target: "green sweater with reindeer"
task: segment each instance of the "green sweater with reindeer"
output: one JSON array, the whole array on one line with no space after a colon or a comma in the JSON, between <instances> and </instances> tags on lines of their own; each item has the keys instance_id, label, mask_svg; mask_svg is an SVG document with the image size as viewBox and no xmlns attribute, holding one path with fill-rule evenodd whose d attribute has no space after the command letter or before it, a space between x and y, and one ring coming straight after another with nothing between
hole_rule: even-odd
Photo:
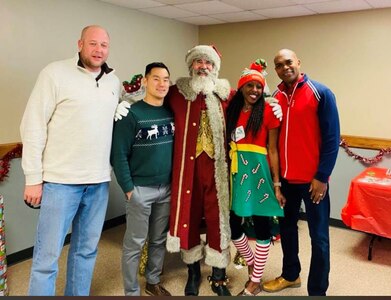
<instances>
[{"instance_id":1,"label":"green sweater with reindeer","mask_svg":"<svg viewBox=\"0 0 391 300\"><path fill-rule=\"evenodd\" d=\"M173 115L171 111L164 106L153 106L142 100L136 103L131 105L128 115L115 123L114 125L111 155L111 163L118 182L124 193L132 191L135 186L153 186L161 184L169 184L171 181L173 142L173 138L175 130Z\"/></svg>"}]
</instances>

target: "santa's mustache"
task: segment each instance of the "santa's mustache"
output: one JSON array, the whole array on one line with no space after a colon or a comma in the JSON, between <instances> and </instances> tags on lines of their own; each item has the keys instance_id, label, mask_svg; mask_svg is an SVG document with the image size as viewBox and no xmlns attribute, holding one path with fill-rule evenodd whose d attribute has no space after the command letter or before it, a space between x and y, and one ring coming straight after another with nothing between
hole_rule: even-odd
<instances>
[{"instance_id":1,"label":"santa's mustache","mask_svg":"<svg viewBox=\"0 0 391 300\"><path fill-rule=\"evenodd\" d=\"M196 75L210 75L211 72L207 69L205 68L201 68L199 69L198 69L196 73L198 74Z\"/></svg>"}]
</instances>

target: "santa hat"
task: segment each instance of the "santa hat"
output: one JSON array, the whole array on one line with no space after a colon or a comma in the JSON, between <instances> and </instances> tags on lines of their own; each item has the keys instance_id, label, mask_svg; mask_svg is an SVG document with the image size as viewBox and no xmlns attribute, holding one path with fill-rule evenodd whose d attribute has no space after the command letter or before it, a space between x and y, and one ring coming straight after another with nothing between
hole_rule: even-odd
<instances>
[{"instance_id":1,"label":"santa hat","mask_svg":"<svg viewBox=\"0 0 391 300\"><path fill-rule=\"evenodd\" d=\"M249 68L245 68L242 72L240 79L239 78L237 89L240 89L242 86L251 81L255 81L259 82L262 86L264 89L266 84L265 77L267 74L265 70L267 68L267 64L265 60L263 59L258 59L252 63L251 64Z\"/></svg>"},{"instance_id":2,"label":"santa hat","mask_svg":"<svg viewBox=\"0 0 391 300\"><path fill-rule=\"evenodd\" d=\"M215 46L211 45L198 45L191 49L190 49L186 55L185 60L188 66L189 70L191 70L193 62L196 59L204 59L208 60L213 63L214 67L217 72L219 72L221 63L221 55L218 51Z\"/></svg>"}]
</instances>

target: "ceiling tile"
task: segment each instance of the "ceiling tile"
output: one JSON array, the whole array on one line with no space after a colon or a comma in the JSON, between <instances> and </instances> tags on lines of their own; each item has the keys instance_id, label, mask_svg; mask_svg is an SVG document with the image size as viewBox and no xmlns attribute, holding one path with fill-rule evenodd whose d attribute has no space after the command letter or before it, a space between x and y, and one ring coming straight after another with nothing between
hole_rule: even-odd
<instances>
[{"instance_id":1,"label":"ceiling tile","mask_svg":"<svg viewBox=\"0 0 391 300\"><path fill-rule=\"evenodd\" d=\"M155 0L164 4L171 5L175 5L189 3L203 2L208 1L212 1L210 0Z\"/></svg>"},{"instance_id":2,"label":"ceiling tile","mask_svg":"<svg viewBox=\"0 0 391 300\"><path fill-rule=\"evenodd\" d=\"M197 25L207 25L220 24L224 23L223 21L215 19L210 17L204 16L197 16L195 17L183 18L179 18L176 20L180 21Z\"/></svg>"},{"instance_id":3,"label":"ceiling tile","mask_svg":"<svg viewBox=\"0 0 391 300\"><path fill-rule=\"evenodd\" d=\"M314 14L314 12L302 6L297 5L295 6L272 8L259 10L253 11L256 13L266 16L270 18L281 18L288 17L301 16Z\"/></svg>"},{"instance_id":4,"label":"ceiling tile","mask_svg":"<svg viewBox=\"0 0 391 300\"><path fill-rule=\"evenodd\" d=\"M214 1L208 1L193 3L177 5L174 5L179 8L191 11L198 13L202 15L208 14L215 14L222 13L235 12L242 11L242 9L232 6L216 0L212 0Z\"/></svg>"},{"instance_id":5,"label":"ceiling tile","mask_svg":"<svg viewBox=\"0 0 391 300\"><path fill-rule=\"evenodd\" d=\"M156 1L148 0L100 0L100 1L113 4L116 5L130 8L135 9L143 8L156 7L165 5Z\"/></svg>"},{"instance_id":6,"label":"ceiling tile","mask_svg":"<svg viewBox=\"0 0 391 300\"><path fill-rule=\"evenodd\" d=\"M368 3L363 0L339 0L335 1L331 1L327 2L315 3L304 5L309 9L319 13L331 13L347 11L361 10L370 9L371 7Z\"/></svg>"},{"instance_id":7,"label":"ceiling tile","mask_svg":"<svg viewBox=\"0 0 391 300\"><path fill-rule=\"evenodd\" d=\"M372 7L376 8L391 7L391 0L366 0L366 2L368 2Z\"/></svg>"},{"instance_id":8,"label":"ceiling tile","mask_svg":"<svg viewBox=\"0 0 391 300\"><path fill-rule=\"evenodd\" d=\"M296 4L308 4L320 2L326 2L335 1L333 0L294 0L292 1Z\"/></svg>"},{"instance_id":9,"label":"ceiling tile","mask_svg":"<svg viewBox=\"0 0 391 300\"><path fill-rule=\"evenodd\" d=\"M241 0L221 0L221 2L247 10L252 10L277 7L286 6L287 6L295 4L293 0Z\"/></svg>"},{"instance_id":10,"label":"ceiling tile","mask_svg":"<svg viewBox=\"0 0 391 300\"><path fill-rule=\"evenodd\" d=\"M363 10L377 8L391 7L391 0L97 0L104 2L137 10L162 17L169 18L197 25L207 25L231 22L240 22L269 19L270 18L279 18L317 14L324 13L330 13Z\"/></svg>"},{"instance_id":11,"label":"ceiling tile","mask_svg":"<svg viewBox=\"0 0 391 300\"><path fill-rule=\"evenodd\" d=\"M227 22L242 22L249 21L262 20L267 19L267 17L248 11L244 11L242 12L228 13L220 14L216 14L210 15L211 17Z\"/></svg>"},{"instance_id":12,"label":"ceiling tile","mask_svg":"<svg viewBox=\"0 0 391 300\"><path fill-rule=\"evenodd\" d=\"M139 11L143 11L143 12L151 14L161 16L159 17L172 18L182 18L187 17L198 16L199 14L188 11L183 10L174 6L160 6L162 7L147 8L143 9L139 9Z\"/></svg>"}]
</instances>

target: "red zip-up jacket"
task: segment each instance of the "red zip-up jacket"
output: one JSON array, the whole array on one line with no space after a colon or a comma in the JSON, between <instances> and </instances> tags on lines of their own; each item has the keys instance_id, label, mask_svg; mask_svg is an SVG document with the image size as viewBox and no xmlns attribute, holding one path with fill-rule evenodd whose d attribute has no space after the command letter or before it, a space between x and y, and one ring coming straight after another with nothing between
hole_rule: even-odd
<instances>
[{"instance_id":1,"label":"red zip-up jacket","mask_svg":"<svg viewBox=\"0 0 391 300\"><path fill-rule=\"evenodd\" d=\"M314 178L322 182L327 182L336 162L340 139L340 133L339 120L335 97L331 90L322 84L311 80L304 73L294 87L290 98L286 92L286 87L283 82L278 86L278 90L274 93L274 97L278 99L283 111L283 120L281 126L279 138L279 147L280 169L281 175L291 183L309 183Z\"/></svg>"}]
</instances>

